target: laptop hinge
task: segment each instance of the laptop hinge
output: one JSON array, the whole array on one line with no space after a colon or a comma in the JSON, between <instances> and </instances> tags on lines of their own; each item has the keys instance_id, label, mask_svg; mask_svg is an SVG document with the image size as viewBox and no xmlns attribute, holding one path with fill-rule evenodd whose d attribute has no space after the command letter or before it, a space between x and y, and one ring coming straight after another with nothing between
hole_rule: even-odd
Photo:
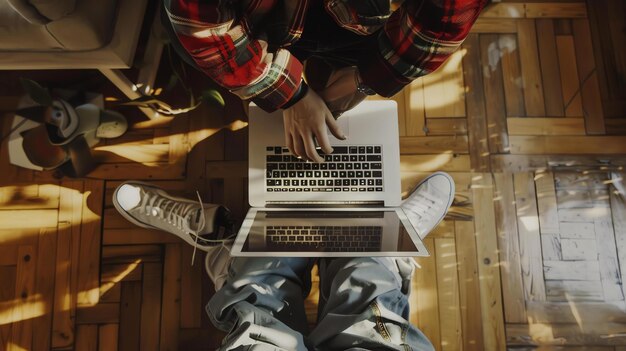
<instances>
[{"instance_id":1,"label":"laptop hinge","mask_svg":"<svg viewBox=\"0 0 626 351\"><path fill-rule=\"evenodd\" d=\"M303 208L329 207L336 208L366 207L384 207L384 201L316 201L298 202L296 201L268 201L265 206L269 208L274 207Z\"/></svg>"}]
</instances>

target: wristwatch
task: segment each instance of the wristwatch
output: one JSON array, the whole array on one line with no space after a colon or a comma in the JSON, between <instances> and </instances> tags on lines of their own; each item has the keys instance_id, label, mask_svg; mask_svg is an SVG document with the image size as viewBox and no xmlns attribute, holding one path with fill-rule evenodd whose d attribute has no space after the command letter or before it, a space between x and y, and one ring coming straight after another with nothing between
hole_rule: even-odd
<instances>
[{"instance_id":1,"label":"wristwatch","mask_svg":"<svg viewBox=\"0 0 626 351\"><path fill-rule=\"evenodd\" d=\"M357 91L364 94L369 96L377 94L376 93L376 92L364 83L361 78L359 73L357 71L356 77L356 81Z\"/></svg>"}]
</instances>

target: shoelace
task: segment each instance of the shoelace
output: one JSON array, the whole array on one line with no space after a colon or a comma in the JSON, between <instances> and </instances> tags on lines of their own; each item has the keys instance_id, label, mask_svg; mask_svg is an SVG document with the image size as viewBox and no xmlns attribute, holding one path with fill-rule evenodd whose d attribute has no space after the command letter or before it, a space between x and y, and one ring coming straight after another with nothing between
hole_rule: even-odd
<instances>
[{"instance_id":1,"label":"shoelace","mask_svg":"<svg viewBox=\"0 0 626 351\"><path fill-rule=\"evenodd\" d=\"M419 219L423 218L426 213L432 208L443 204L442 200L435 195L427 192L418 192L415 197L410 200L407 204L406 209L416 215Z\"/></svg>"},{"instance_id":2,"label":"shoelace","mask_svg":"<svg viewBox=\"0 0 626 351\"><path fill-rule=\"evenodd\" d=\"M199 238L199 234L203 231L206 224L203 202L200 193L196 190L200 211L200 218L198 226L196 230L191 229L189 224L190 220L190 215L199 209L196 204L181 203L175 200L168 199L157 193L146 192L139 209L151 216L157 216L191 236L194 240L194 248L191 260L191 266L195 261L195 257L198 246L199 239L204 243L222 244L228 241L231 237L215 240Z\"/></svg>"}]
</instances>

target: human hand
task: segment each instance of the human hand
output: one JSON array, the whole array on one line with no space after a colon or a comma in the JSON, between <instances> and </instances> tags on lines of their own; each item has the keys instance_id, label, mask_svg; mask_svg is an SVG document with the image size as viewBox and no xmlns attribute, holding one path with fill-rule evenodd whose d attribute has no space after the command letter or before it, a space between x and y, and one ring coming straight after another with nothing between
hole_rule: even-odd
<instances>
[{"instance_id":1,"label":"human hand","mask_svg":"<svg viewBox=\"0 0 626 351\"><path fill-rule=\"evenodd\" d=\"M365 99L367 95L357 90L359 79L357 67L345 67L331 72L324 88L318 91L319 95L325 102L333 116L337 117L356 106Z\"/></svg>"},{"instance_id":2,"label":"human hand","mask_svg":"<svg viewBox=\"0 0 626 351\"><path fill-rule=\"evenodd\" d=\"M318 154L314 141L314 137L324 153L329 154L333 151L326 133L326 127L338 139L345 140L345 136L324 102L315 91L309 89L303 98L293 105L283 111L283 115L285 134L285 139L288 149L295 155L316 162L323 162L324 159Z\"/></svg>"}]
</instances>

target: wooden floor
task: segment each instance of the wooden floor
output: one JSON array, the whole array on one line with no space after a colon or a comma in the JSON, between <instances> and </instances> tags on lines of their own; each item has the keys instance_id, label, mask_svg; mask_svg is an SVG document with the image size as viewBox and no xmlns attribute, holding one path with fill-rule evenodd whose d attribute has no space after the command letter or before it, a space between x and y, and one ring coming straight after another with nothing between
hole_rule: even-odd
<instances>
[{"instance_id":1,"label":"wooden floor","mask_svg":"<svg viewBox=\"0 0 626 351\"><path fill-rule=\"evenodd\" d=\"M418 259L411 298L411 319L440 350L626 350L626 203L614 187L626 174L626 96L620 84L625 85L623 30L625 6L621 1L593 0L590 7L578 2L503 2L487 9L460 50L438 71L414 82L394 98L399 104L402 186L405 192L430 172L441 170L451 173L457 184L456 204L449 216L425 241L432 257ZM141 121L141 115L125 107L133 126L126 135L96 148L102 164L86 179L59 179L55 173L26 171L9 165L5 142L0 151L0 350L215 350L223 334L211 328L203 308L214 290L202 269L202 259L191 265L191 248L169 234L136 228L118 215L111 204L111 192L123 179L147 179L176 194L193 197L197 189L206 202L225 203L240 220L247 210L247 131L243 109L235 103L226 108L206 103L196 110L172 120ZM21 74L1 72L0 109L11 109L17 102L15 77ZM314 287L306 305L313 321L318 290ZM9 130L10 121L7 114L2 119L2 136ZM189 71L191 82L203 80ZM64 77L81 77L75 70ZM157 80L166 85L169 75Z\"/></svg>"}]
</instances>

